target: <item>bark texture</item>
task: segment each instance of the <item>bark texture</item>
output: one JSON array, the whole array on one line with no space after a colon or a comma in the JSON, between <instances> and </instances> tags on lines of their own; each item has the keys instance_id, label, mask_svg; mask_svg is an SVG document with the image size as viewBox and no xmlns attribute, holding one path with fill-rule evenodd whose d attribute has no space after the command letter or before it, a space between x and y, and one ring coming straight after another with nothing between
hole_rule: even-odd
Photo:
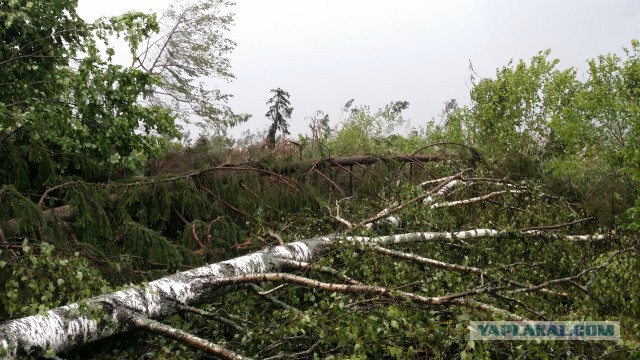
<instances>
[{"instance_id":1,"label":"bark texture","mask_svg":"<svg viewBox=\"0 0 640 360\"><path fill-rule=\"evenodd\" d=\"M121 311L132 311L137 315L147 319L161 319L178 311L181 306L198 304L208 300L219 287L212 286L211 281L240 275L279 271L286 263L282 260L308 262L323 254L331 243L331 239L326 237L310 239L268 249L248 255L172 275L135 288L131 288L92 298L80 303L76 303L51 310L44 314L31 316L7 322L0 326L0 357L10 359L28 355L39 356L48 350L59 353L80 345L94 341L128 329L130 325Z\"/></svg>"},{"instance_id":2,"label":"bark texture","mask_svg":"<svg viewBox=\"0 0 640 360\"><path fill-rule=\"evenodd\" d=\"M48 350L58 353L129 329L132 325L129 320L131 312L140 318L151 320L161 319L178 311L186 306L196 305L212 299L220 288L251 280L258 276L265 276L264 281L271 281L275 275L266 273L284 272L292 268L292 264L310 263L327 253L332 244L340 241L361 242L377 248L383 245L416 242L443 241L467 241L480 238L496 238L518 235L528 237L546 235L541 230L535 230L508 232L491 229L474 229L460 232L424 232L375 237L318 237L269 248L255 253L176 274L139 286L92 298L80 303L76 303L51 310L44 314L31 316L0 324L0 356L10 359L27 355L41 356ZM417 299L416 295L410 295L421 302L433 304L446 301L459 305L497 313L504 311L471 299L455 298L448 299L432 298ZM574 241L603 240L605 235L564 235L546 234L554 238ZM388 290L366 285L353 284L349 285L330 285L351 290L356 289L366 292L383 293ZM482 273L480 269L457 266L456 270L469 272ZM296 280L287 275L277 275L288 281ZM440 262L434 265L441 267L454 267ZM414 258L422 262L435 262L428 259ZM394 256L407 256L400 253L393 253Z\"/></svg>"}]
</instances>

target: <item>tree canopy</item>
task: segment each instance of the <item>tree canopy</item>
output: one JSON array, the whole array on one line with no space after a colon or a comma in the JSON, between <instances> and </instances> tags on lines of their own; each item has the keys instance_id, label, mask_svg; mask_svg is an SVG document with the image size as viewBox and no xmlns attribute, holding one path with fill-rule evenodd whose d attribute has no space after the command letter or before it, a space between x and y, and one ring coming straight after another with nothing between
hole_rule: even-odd
<instances>
[{"instance_id":1,"label":"tree canopy","mask_svg":"<svg viewBox=\"0 0 640 360\"><path fill-rule=\"evenodd\" d=\"M267 136L267 144L272 150L275 146L276 140L276 132L279 130L285 135L289 134L288 127L288 118L289 120L294 109L290 106L289 93L279 88L271 90L272 96L266 104L270 106L268 112L264 115L272 121Z\"/></svg>"},{"instance_id":2,"label":"tree canopy","mask_svg":"<svg viewBox=\"0 0 640 360\"><path fill-rule=\"evenodd\" d=\"M0 28L2 65L0 71L4 83L0 92L0 133L5 157L18 164L28 158L37 159L40 166L48 166L49 170L41 169L42 174L68 172L79 164L73 164L76 155L96 164L121 164L133 167L139 166L149 156L157 152L166 138L178 136L171 112L162 106L145 106L139 101L149 95L160 79L143 71L111 63L114 49L107 46L105 57L99 49L100 43L107 45L110 34L119 34L127 39L132 52L136 51L140 43L159 28L155 17L139 13L131 13L90 24L79 18L76 12L76 1L37 2L27 1L2 2L2 24ZM52 156L59 156L61 160L52 161ZM6 179L3 183L15 183Z\"/></svg>"}]
</instances>

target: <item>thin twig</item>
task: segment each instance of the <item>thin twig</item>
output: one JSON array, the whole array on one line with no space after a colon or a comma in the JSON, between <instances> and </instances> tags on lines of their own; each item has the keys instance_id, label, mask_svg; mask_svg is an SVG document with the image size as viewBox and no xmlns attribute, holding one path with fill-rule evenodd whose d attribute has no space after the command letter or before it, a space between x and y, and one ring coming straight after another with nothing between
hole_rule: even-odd
<instances>
[{"instance_id":1,"label":"thin twig","mask_svg":"<svg viewBox=\"0 0 640 360\"><path fill-rule=\"evenodd\" d=\"M237 324L232 320L218 314L198 308L184 305L180 305L179 307L184 310L198 315L213 319L230 327L241 333L246 333L247 329Z\"/></svg>"},{"instance_id":2,"label":"thin twig","mask_svg":"<svg viewBox=\"0 0 640 360\"><path fill-rule=\"evenodd\" d=\"M300 352L291 354L272 356L273 357L264 358L264 360L269 360L290 359L295 359L310 356L314 351L322 342L321 338L320 340L318 340L313 344L307 350Z\"/></svg>"},{"instance_id":3,"label":"thin twig","mask_svg":"<svg viewBox=\"0 0 640 360\"><path fill-rule=\"evenodd\" d=\"M533 227L521 229L521 231L542 230L559 229L557 228L567 227L578 224L596 219L595 217L587 217L589 218L585 218L566 223L554 225L543 226Z\"/></svg>"},{"instance_id":4,"label":"thin twig","mask_svg":"<svg viewBox=\"0 0 640 360\"><path fill-rule=\"evenodd\" d=\"M285 259L281 259L284 265L304 270L311 269L321 272L333 275L341 279L347 283L355 285L363 285L365 284L341 273L337 270L329 267L321 266L314 264Z\"/></svg>"},{"instance_id":5,"label":"thin twig","mask_svg":"<svg viewBox=\"0 0 640 360\"><path fill-rule=\"evenodd\" d=\"M250 283L249 286L255 293L263 297L275 304L281 307L296 313L300 314L304 313L302 311L292 306L285 303L270 295L260 295L260 294L264 292L264 290L256 284Z\"/></svg>"},{"instance_id":6,"label":"thin twig","mask_svg":"<svg viewBox=\"0 0 640 360\"><path fill-rule=\"evenodd\" d=\"M277 291L285 287L288 284L281 284L269 290L258 292L258 295L263 296L265 296Z\"/></svg>"},{"instance_id":7,"label":"thin twig","mask_svg":"<svg viewBox=\"0 0 640 360\"><path fill-rule=\"evenodd\" d=\"M610 265L616 257L622 254L629 252L637 251L636 246L616 251L606 260L603 264L591 267L582 271L576 275L568 277L549 280L538 285L512 290L508 292L511 293L529 292L541 289L549 286L550 285L566 282L568 283L579 279L583 276L590 273L598 271Z\"/></svg>"}]
</instances>

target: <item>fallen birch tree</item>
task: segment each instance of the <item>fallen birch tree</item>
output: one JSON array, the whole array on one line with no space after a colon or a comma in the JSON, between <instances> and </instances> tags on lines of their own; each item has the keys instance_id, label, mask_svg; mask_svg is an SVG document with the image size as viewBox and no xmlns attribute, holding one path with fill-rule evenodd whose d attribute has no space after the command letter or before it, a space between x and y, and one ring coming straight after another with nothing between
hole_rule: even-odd
<instances>
[{"instance_id":1,"label":"fallen birch tree","mask_svg":"<svg viewBox=\"0 0 640 360\"><path fill-rule=\"evenodd\" d=\"M330 284L281 272L290 269L292 263L311 264L327 253L333 244L344 241L373 244L377 252L383 245L448 240L468 241L473 239L512 236L517 234L490 229L476 229L452 233L415 233L376 237L322 237L293 242L237 258L183 272L135 287L100 296L52 310L45 313L7 322L0 326L0 347L8 359L27 355L41 356L49 352L58 353L129 329L133 326L164 334L169 331L151 320L162 319L178 311L181 306L194 306L214 299L216 293L224 286L275 281L292 283L333 292L358 292L390 296L433 305L446 303L480 310L514 320L526 319L497 307L468 298L481 293L490 293L508 289L510 292L544 290L546 286L521 284L517 287L501 288L485 287L461 293L437 297L427 297L411 293L394 291L385 287L362 284ZM243 358L238 355L218 349L215 345L181 334L172 333L172 337L197 344L199 349L226 358ZM408 258L442 268L487 276L481 269L430 261L404 254ZM582 239L597 240L603 239L605 235L589 236L567 235L566 240ZM540 236L540 232L522 232L522 236ZM393 256L400 254L388 250L382 252ZM545 284L554 283L546 280Z\"/></svg>"}]
</instances>

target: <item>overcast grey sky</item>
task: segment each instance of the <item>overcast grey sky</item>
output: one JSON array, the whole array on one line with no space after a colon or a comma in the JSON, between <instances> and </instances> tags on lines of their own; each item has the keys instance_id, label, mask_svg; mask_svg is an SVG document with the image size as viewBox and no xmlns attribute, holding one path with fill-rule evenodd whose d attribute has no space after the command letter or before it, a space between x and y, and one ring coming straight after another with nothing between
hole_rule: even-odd
<instances>
[{"instance_id":1,"label":"overcast grey sky","mask_svg":"<svg viewBox=\"0 0 640 360\"><path fill-rule=\"evenodd\" d=\"M235 13L235 23L228 36L239 44L230 57L236 80L230 84L221 83L221 87L235 96L230 104L236 112L252 113L250 122L231 132L237 135L244 129L256 130L266 128L269 122L264 116L270 89L280 87L289 92L294 109L291 129L293 134L308 131L308 118L318 110L328 112L335 125L345 102L352 98L359 104L377 108L396 100L410 101L410 108L403 114L416 127L441 113L445 101L454 98L461 104L468 104L470 86L468 65L470 60L479 76L490 77L511 59L529 59L540 50L551 49L551 55L560 59L560 67L574 66L584 69L586 60L610 52L620 53L635 38L640 38L640 0L547 0L525 1L503 0L265 0L239 0L230 10ZM113 0L106 2L79 0L79 14L88 20L132 10L160 12L173 1L163 0Z\"/></svg>"}]
</instances>

